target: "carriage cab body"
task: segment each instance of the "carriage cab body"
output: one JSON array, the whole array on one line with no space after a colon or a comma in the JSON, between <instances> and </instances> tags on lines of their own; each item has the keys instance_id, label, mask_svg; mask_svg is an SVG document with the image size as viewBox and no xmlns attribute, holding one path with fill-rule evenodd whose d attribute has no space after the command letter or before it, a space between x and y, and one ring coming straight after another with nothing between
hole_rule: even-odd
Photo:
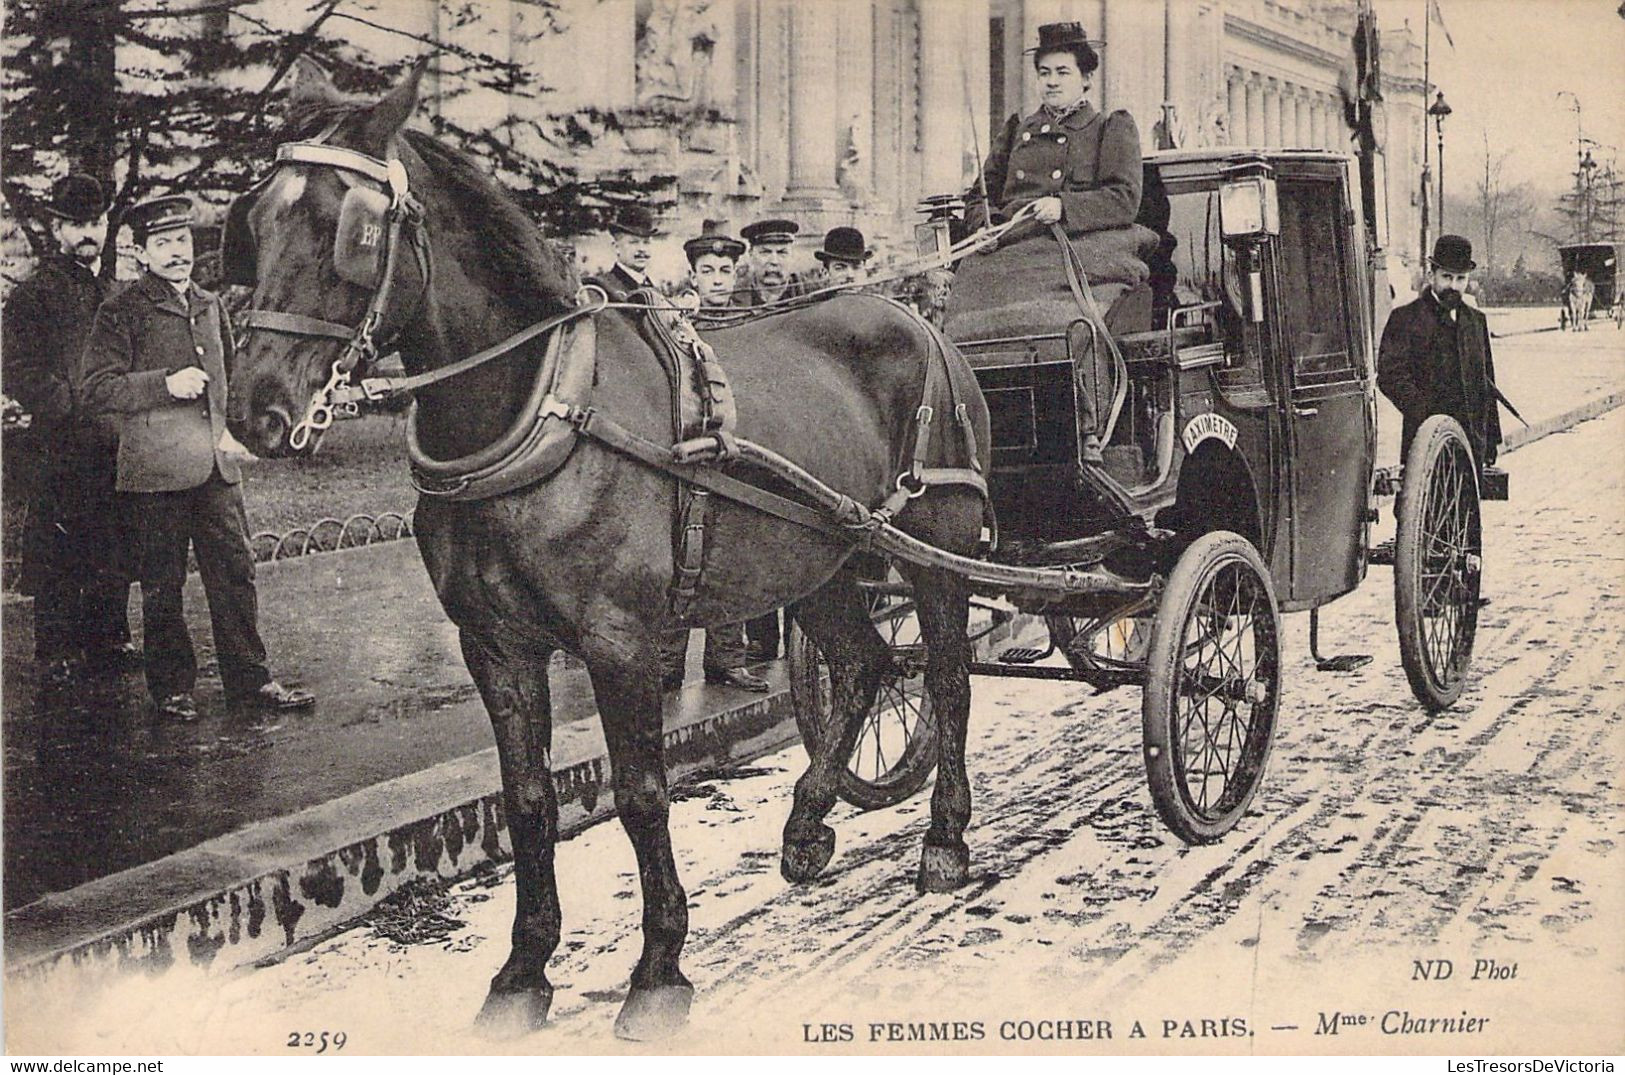
<instances>
[{"instance_id":1,"label":"carriage cab body","mask_svg":"<svg viewBox=\"0 0 1625 1075\"><path fill-rule=\"evenodd\" d=\"M1007 556L1031 562L1114 524L1114 513L1092 493L1078 462L1080 393L1094 392L1092 412L1105 422L1104 467L1148 526L1174 535L1170 555L1208 531L1229 530L1248 538L1268 565L1282 610L1311 609L1355 588L1365 573L1375 439L1373 290L1352 158L1324 152L1221 149L1150 154L1139 221L1162 239L1151 259L1152 328L1105 339L1092 321L1080 318L1064 328L1015 337L955 340L976 370L992 417L993 459L990 486Z\"/></svg>"}]
</instances>

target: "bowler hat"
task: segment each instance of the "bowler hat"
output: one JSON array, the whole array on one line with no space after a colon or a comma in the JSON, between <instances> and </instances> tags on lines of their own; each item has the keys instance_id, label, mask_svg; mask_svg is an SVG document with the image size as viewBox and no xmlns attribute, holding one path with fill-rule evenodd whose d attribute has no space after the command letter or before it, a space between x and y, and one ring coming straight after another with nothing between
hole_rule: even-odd
<instances>
[{"instance_id":1,"label":"bowler hat","mask_svg":"<svg viewBox=\"0 0 1625 1075\"><path fill-rule=\"evenodd\" d=\"M683 251L692 265L702 256L709 255L724 257L735 260L742 256L746 249L746 244L738 239L722 234L705 234L686 241L683 245Z\"/></svg>"},{"instance_id":2,"label":"bowler hat","mask_svg":"<svg viewBox=\"0 0 1625 1075\"><path fill-rule=\"evenodd\" d=\"M655 216L648 207L637 204L623 206L609 224L609 230L613 233L625 234L647 238L653 237L658 233L659 229Z\"/></svg>"},{"instance_id":3,"label":"bowler hat","mask_svg":"<svg viewBox=\"0 0 1625 1075\"><path fill-rule=\"evenodd\" d=\"M1459 235L1446 234L1438 236L1429 262L1436 268L1452 272L1466 272L1476 268L1476 263L1472 259L1472 247L1469 240Z\"/></svg>"},{"instance_id":4,"label":"bowler hat","mask_svg":"<svg viewBox=\"0 0 1625 1075\"><path fill-rule=\"evenodd\" d=\"M854 263L860 263L869 259L873 254L867 247L863 234L858 229L850 227L835 227L825 235L823 248L813 254L816 259L825 264L832 260Z\"/></svg>"},{"instance_id":5,"label":"bowler hat","mask_svg":"<svg viewBox=\"0 0 1625 1075\"><path fill-rule=\"evenodd\" d=\"M1093 72L1099 66L1099 57L1093 46L1102 42L1091 42L1080 22L1059 22L1040 25L1038 32L1038 45L1024 50L1026 54L1042 54L1054 51L1069 51L1076 47L1081 53L1080 66L1083 73Z\"/></svg>"},{"instance_id":6,"label":"bowler hat","mask_svg":"<svg viewBox=\"0 0 1625 1075\"><path fill-rule=\"evenodd\" d=\"M753 246L765 243L792 242L799 231L799 225L794 221L783 219L766 219L751 223L741 230L741 237Z\"/></svg>"},{"instance_id":7,"label":"bowler hat","mask_svg":"<svg viewBox=\"0 0 1625 1075\"><path fill-rule=\"evenodd\" d=\"M93 221L100 217L106 209L104 194L100 183L91 176L78 173L72 173L58 180L53 184L50 202L43 207L45 212L55 217L81 223Z\"/></svg>"},{"instance_id":8,"label":"bowler hat","mask_svg":"<svg viewBox=\"0 0 1625 1075\"><path fill-rule=\"evenodd\" d=\"M171 194L151 198L131 206L123 215L123 222L130 228L136 242L142 245L151 234L189 226L192 221L192 200L185 195Z\"/></svg>"}]
</instances>

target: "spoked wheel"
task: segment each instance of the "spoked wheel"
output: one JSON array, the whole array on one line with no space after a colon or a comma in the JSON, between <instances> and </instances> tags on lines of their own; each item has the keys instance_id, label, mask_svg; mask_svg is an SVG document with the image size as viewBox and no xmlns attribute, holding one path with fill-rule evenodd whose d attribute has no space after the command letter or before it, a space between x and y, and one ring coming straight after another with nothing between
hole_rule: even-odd
<instances>
[{"instance_id":1,"label":"spoked wheel","mask_svg":"<svg viewBox=\"0 0 1625 1075\"><path fill-rule=\"evenodd\" d=\"M1408 452L1396 509L1398 521L1395 551L1395 613L1403 666L1416 698L1431 709L1443 709L1459 698L1469 670L1476 631L1482 567L1481 515L1476 465L1465 432L1452 417L1436 414L1420 425Z\"/></svg>"},{"instance_id":2,"label":"spoked wheel","mask_svg":"<svg viewBox=\"0 0 1625 1075\"><path fill-rule=\"evenodd\" d=\"M875 624L891 650L893 666L883 678L838 786L840 798L861 809L877 809L899 804L923 787L937 761L937 731L924 685L925 651L913 602L905 597L890 597L875 608ZM792 622L787 645L791 694L798 728L810 755L828 733L832 717L831 688L828 667L813 640Z\"/></svg>"},{"instance_id":3,"label":"spoked wheel","mask_svg":"<svg viewBox=\"0 0 1625 1075\"><path fill-rule=\"evenodd\" d=\"M1183 553L1167 582L1153 627L1142 708L1145 759L1151 792L1159 817L1177 835L1189 843L1210 843L1220 838L1240 820L1260 784L1271 742L1279 701L1280 675L1278 613L1268 571L1251 543L1236 533L1217 531L1202 536Z\"/></svg>"}]
</instances>

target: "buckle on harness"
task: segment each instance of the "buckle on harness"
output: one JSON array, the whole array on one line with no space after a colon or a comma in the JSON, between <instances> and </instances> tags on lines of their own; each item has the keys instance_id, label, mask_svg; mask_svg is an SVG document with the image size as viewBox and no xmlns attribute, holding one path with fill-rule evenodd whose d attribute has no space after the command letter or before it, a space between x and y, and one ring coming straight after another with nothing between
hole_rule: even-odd
<instances>
[{"instance_id":1,"label":"buckle on harness","mask_svg":"<svg viewBox=\"0 0 1625 1075\"><path fill-rule=\"evenodd\" d=\"M573 419L574 408L570 405L549 394L545 396L538 410L538 418L556 418L568 421Z\"/></svg>"},{"instance_id":2,"label":"buckle on harness","mask_svg":"<svg viewBox=\"0 0 1625 1075\"><path fill-rule=\"evenodd\" d=\"M903 472L898 475L895 485L896 492L907 494L907 498L911 500L917 498L927 490L927 485L918 475L912 472Z\"/></svg>"},{"instance_id":3,"label":"buckle on harness","mask_svg":"<svg viewBox=\"0 0 1625 1075\"><path fill-rule=\"evenodd\" d=\"M931 422L934 416L934 410L930 405L922 404L917 410L915 417L915 421L923 425Z\"/></svg>"}]
</instances>

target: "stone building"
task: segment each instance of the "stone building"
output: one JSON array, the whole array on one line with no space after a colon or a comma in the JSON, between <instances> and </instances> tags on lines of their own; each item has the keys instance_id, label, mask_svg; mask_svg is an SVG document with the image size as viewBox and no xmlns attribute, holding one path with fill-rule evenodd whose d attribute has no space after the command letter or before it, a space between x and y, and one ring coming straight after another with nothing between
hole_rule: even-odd
<instances>
[{"instance_id":1,"label":"stone building","mask_svg":"<svg viewBox=\"0 0 1625 1075\"><path fill-rule=\"evenodd\" d=\"M838 223L860 226L888 254L906 251L920 197L967 187L990 135L1009 113L1037 106L1028 48L1040 23L1074 18L1105 42L1092 96L1097 107L1132 111L1148 148L1223 144L1346 149L1338 82L1353 58L1354 0L566 0L554 10L523 0L482 0L476 19L451 18L445 0L390 0L378 8L392 26L430 39L457 42L538 70L551 89L538 99L516 100L486 90L438 100L430 80L430 104L465 122L511 116L513 108L588 115L592 141L573 162L583 174L675 179L675 202L667 208L674 233L697 232L706 219L734 228L767 213L793 216L813 236ZM1385 178L1389 250L1414 261L1423 94L1420 49L1406 28L1386 27L1383 36ZM400 51L399 35L355 35L356 48Z\"/></svg>"}]
</instances>

